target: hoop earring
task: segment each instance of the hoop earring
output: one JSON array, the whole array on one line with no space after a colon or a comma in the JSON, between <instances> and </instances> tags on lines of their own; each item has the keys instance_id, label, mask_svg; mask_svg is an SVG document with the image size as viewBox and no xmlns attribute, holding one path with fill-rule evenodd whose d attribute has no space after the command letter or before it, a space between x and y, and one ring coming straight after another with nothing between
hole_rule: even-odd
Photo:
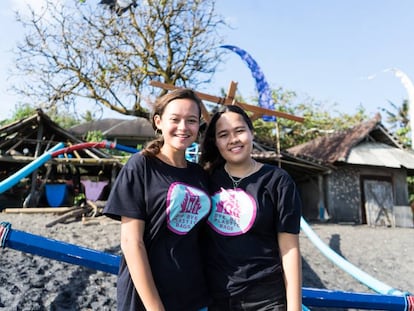
<instances>
[{"instance_id":1,"label":"hoop earring","mask_svg":"<svg viewBox=\"0 0 414 311\"><path fill-rule=\"evenodd\" d=\"M155 136L160 137L158 136L162 136L162 130L157 128L155 131Z\"/></svg>"}]
</instances>

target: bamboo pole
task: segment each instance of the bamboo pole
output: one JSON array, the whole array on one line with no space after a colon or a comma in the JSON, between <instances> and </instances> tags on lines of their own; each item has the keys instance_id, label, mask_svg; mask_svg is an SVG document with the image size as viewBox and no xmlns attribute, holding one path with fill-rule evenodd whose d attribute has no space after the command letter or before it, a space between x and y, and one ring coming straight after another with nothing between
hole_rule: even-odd
<instances>
[{"instance_id":1,"label":"bamboo pole","mask_svg":"<svg viewBox=\"0 0 414 311\"><path fill-rule=\"evenodd\" d=\"M73 207L47 207L19 208L14 208L10 207L12 208L7 208L3 210L3 213L24 213L28 214L39 213L65 213L72 210L77 209Z\"/></svg>"}]
</instances>

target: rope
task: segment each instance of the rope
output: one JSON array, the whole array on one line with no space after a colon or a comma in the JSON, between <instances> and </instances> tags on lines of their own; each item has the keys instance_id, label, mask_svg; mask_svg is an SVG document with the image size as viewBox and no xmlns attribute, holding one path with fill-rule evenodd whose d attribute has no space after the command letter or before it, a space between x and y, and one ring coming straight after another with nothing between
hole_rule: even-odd
<instances>
[{"instance_id":1,"label":"rope","mask_svg":"<svg viewBox=\"0 0 414 311\"><path fill-rule=\"evenodd\" d=\"M0 225L0 246L1 248L5 248L5 246L8 234L11 229L11 224L7 222L1 222Z\"/></svg>"}]
</instances>

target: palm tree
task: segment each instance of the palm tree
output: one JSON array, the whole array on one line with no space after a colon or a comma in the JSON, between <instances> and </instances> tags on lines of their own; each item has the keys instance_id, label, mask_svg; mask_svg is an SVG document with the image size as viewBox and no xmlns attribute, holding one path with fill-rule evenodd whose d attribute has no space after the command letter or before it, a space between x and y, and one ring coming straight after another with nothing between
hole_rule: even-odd
<instances>
[{"instance_id":1,"label":"palm tree","mask_svg":"<svg viewBox=\"0 0 414 311\"><path fill-rule=\"evenodd\" d=\"M390 129L392 129L396 130L402 127L409 127L410 120L409 119L409 103L407 99L404 99L402 105L400 106L388 100L389 104L393 107L392 111L389 110L385 108L380 108L386 115L386 122L390 124Z\"/></svg>"},{"instance_id":2,"label":"palm tree","mask_svg":"<svg viewBox=\"0 0 414 311\"><path fill-rule=\"evenodd\" d=\"M384 108L378 108L386 114L385 120L388 124L390 129L407 148L412 146L411 136L409 134L411 131L411 127L409 113L410 106L408 100L403 100L401 107L392 102L388 101L390 105L394 108L391 110Z\"/></svg>"}]
</instances>

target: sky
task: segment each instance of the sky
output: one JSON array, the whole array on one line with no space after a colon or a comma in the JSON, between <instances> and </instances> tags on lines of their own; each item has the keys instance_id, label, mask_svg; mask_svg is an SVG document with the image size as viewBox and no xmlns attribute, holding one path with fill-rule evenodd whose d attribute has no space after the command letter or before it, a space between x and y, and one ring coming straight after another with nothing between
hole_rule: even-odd
<instances>
[{"instance_id":1,"label":"sky","mask_svg":"<svg viewBox=\"0 0 414 311\"><path fill-rule=\"evenodd\" d=\"M339 1L317 0L291 0L287 1L275 0L216 0L216 11L233 27L220 34L225 38L224 44L234 45L246 51L256 60L271 88L282 87L287 90L295 91L300 98L312 98L320 102L330 111L353 114L360 106L364 107L368 115L372 116L382 108L393 111L389 101L399 105L408 98L407 91L399 79L388 69L395 68L403 72L410 78L414 78L414 0L355 0ZM10 87L10 78L8 71L14 66L12 49L16 46L17 41L23 39L24 29L15 21L14 10L24 10L26 0L0 0L0 7L0 109L0 120L10 117L19 99L8 91ZM212 83L197 90L219 96L221 87L227 90L231 81L238 82L238 93L248 101L257 96L255 82L247 66L236 53L228 52L213 78ZM31 5L42 6L42 0L30 0ZM107 111L103 117L114 117L113 113Z\"/></svg>"}]
</instances>

